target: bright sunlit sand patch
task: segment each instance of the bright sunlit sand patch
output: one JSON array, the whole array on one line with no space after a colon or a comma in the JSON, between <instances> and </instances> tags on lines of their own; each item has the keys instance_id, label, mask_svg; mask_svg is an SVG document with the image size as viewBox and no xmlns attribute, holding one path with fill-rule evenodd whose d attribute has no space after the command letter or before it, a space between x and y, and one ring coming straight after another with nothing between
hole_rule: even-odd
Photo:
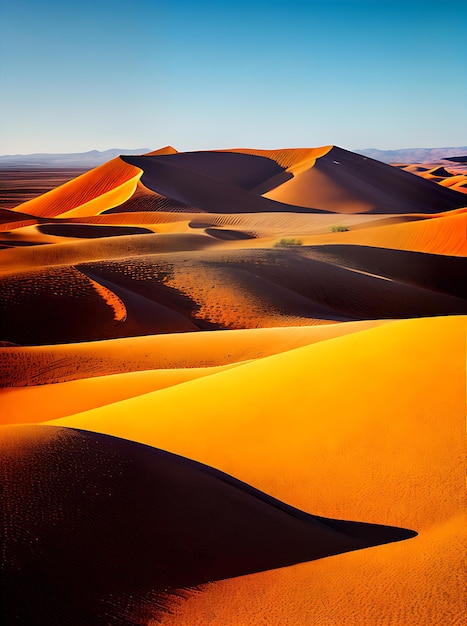
<instances>
[{"instance_id":1,"label":"bright sunlit sand patch","mask_svg":"<svg viewBox=\"0 0 467 626\"><path fill-rule=\"evenodd\" d=\"M435 217L397 224L390 224L379 227L370 227L364 230L356 230L334 234L320 235L313 238L307 238L305 243L348 243L360 245L367 245L404 250L410 250L435 254L467 256L467 213L464 208Z\"/></svg>"},{"instance_id":2,"label":"bright sunlit sand patch","mask_svg":"<svg viewBox=\"0 0 467 626\"><path fill-rule=\"evenodd\" d=\"M163 447L218 467L294 505L326 515L399 525L417 530L419 537L394 549L390 545L361 553L224 582L209 588L201 597L195 595L177 611L173 623L216 624L256 624L258 614L267 615L270 623L280 623L284 609L290 624L351 624L375 622L378 615L384 615L384 624L444 624L447 616L451 624L460 623L463 607L461 545L464 528L460 516L465 510L465 375L466 317L440 318L397 321L372 329L289 351L206 378L51 423L103 432Z\"/></svg>"},{"instance_id":3,"label":"bright sunlit sand patch","mask_svg":"<svg viewBox=\"0 0 467 626\"><path fill-rule=\"evenodd\" d=\"M37 423L61 417L134 397L200 377L212 375L237 364L214 367L174 369L140 371L109 375L101 375L95 378L86 377L69 382L54 384L41 384L34 386L0 389L0 402L2 406L2 414L0 424L19 423Z\"/></svg>"},{"instance_id":4,"label":"bright sunlit sand patch","mask_svg":"<svg viewBox=\"0 0 467 626\"><path fill-rule=\"evenodd\" d=\"M116 158L38 197L24 203L13 209L40 217L53 217L64 214L72 214L80 206L87 205L86 211L97 213L123 201L124 197L129 197L134 191L137 181L141 175L140 170L123 162L120 158ZM82 214L78 209L78 215Z\"/></svg>"},{"instance_id":5,"label":"bright sunlit sand patch","mask_svg":"<svg viewBox=\"0 0 467 626\"><path fill-rule=\"evenodd\" d=\"M430 473L445 472L446 455L454 454L450 445L441 450L432 440L432 428L459 450L455 438L456 420L463 416L466 317L441 317L391 322L379 327L288 351L220 374L131 400L55 422L64 425L92 429L158 446L202 461L250 481L297 506L307 508L309 499L316 503L318 494L309 493L307 476L321 465L317 459L331 458L336 467L361 477L369 471L385 484L381 471L395 477L399 471L412 466L411 449L421 452L424 446L435 447L436 455L431 461L424 454L422 466L430 462ZM419 524L425 524L436 512L427 493L423 510L417 511ZM340 492L347 481L342 474L335 486L350 507L360 506L360 501L349 502L356 496ZM443 516L463 500L463 495L451 493L451 501L442 502ZM402 455L394 454L393 436L408 438ZM379 453L395 455L390 469L380 464ZM364 507L377 515L382 503L377 498ZM323 488L335 480L321 478ZM440 411L446 416L443 424L437 422ZM313 445L313 464L304 461L311 453ZM242 395L233 393L235 389L243 389ZM297 480L288 481L291 471ZM413 472L422 471L414 464ZM427 490L430 482L422 480ZM360 443L352 450L357 439Z\"/></svg>"},{"instance_id":6,"label":"bright sunlit sand patch","mask_svg":"<svg viewBox=\"0 0 467 626\"><path fill-rule=\"evenodd\" d=\"M1 373L3 384L9 387L21 387L27 385L41 385L142 370L196 368L209 368L258 359L336 337L374 327L388 322L376 320L319 326L275 328L183 333L136 337L60 345L2 348Z\"/></svg>"}]
</instances>

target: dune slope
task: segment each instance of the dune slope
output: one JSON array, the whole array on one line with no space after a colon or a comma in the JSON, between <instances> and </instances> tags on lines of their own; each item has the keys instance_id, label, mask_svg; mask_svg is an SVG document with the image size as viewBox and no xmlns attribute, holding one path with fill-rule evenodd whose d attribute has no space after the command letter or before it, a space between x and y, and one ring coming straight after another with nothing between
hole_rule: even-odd
<instances>
[{"instance_id":1,"label":"dune slope","mask_svg":"<svg viewBox=\"0 0 467 626\"><path fill-rule=\"evenodd\" d=\"M210 581L277 567L382 543L411 538L416 534L409 530L313 517L283 504L220 472L159 450L97 434L43 427L5 427L0 430L1 446L0 472L4 489L2 581L2 615L6 622L19 621L33 626L46 623L144 625L170 611L171 597L181 590ZM50 589L54 589L54 600L50 599Z\"/></svg>"},{"instance_id":2,"label":"dune slope","mask_svg":"<svg viewBox=\"0 0 467 626\"><path fill-rule=\"evenodd\" d=\"M465 196L450 189L446 189L393 167L335 146L331 150L316 160L316 165L267 193L265 197L284 203L342 213L366 212L383 213L433 213L457 208L465 205Z\"/></svg>"},{"instance_id":3,"label":"dune slope","mask_svg":"<svg viewBox=\"0 0 467 626\"><path fill-rule=\"evenodd\" d=\"M205 599L191 597L167 624L257 624L260 615L267 615L267 623L280 623L285 611L289 624L316 624L369 624L458 626L462 621L464 601L462 550L465 530L460 517L465 513L465 399L466 317L446 317L392 322L376 328L297 349L203 379L99 409L53 422L57 424L94 430L155 445L215 466L297 507L328 517L346 517L412 528L419 533L416 546L394 550L381 546L362 557L342 556L327 565L310 564L223 583L206 591Z\"/></svg>"},{"instance_id":4,"label":"dune slope","mask_svg":"<svg viewBox=\"0 0 467 626\"><path fill-rule=\"evenodd\" d=\"M16 207L20 212L40 217L53 217L59 215L80 215L78 207L86 206L84 214L94 214L121 203L133 194L142 171L125 163L118 157L38 197L25 202Z\"/></svg>"},{"instance_id":5,"label":"dune slope","mask_svg":"<svg viewBox=\"0 0 467 626\"><path fill-rule=\"evenodd\" d=\"M23 387L29 385L42 385L133 372L163 369L186 370L190 372L197 368L203 369L261 358L335 337L377 326L386 322L378 320L319 326L292 327L197 332L158 335L58 345L19 347L3 346L0 364L0 380L5 387ZM56 384L49 390L52 394Z\"/></svg>"}]
</instances>

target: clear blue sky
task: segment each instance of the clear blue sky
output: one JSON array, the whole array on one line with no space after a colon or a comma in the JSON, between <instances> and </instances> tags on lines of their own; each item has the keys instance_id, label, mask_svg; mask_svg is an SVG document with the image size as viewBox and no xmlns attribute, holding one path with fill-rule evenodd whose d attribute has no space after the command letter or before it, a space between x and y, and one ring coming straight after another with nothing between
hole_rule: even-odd
<instances>
[{"instance_id":1,"label":"clear blue sky","mask_svg":"<svg viewBox=\"0 0 467 626\"><path fill-rule=\"evenodd\" d=\"M439 0L306 0L302 1L142 0L132 2L117 0L82 0L76 3L52 0L3 0L0 6L1 44L0 154L43 152L72 152L111 148L156 148L170 143L181 150L247 146L270 148L336 144L349 149L458 146L467 144L467 2L444 3Z\"/></svg>"}]
</instances>

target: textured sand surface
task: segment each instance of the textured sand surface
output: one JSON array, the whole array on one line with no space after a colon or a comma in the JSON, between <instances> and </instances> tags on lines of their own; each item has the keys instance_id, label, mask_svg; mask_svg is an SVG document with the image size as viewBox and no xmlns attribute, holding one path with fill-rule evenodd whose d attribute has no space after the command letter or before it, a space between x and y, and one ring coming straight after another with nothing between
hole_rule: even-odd
<instances>
[{"instance_id":1,"label":"textured sand surface","mask_svg":"<svg viewBox=\"0 0 467 626\"><path fill-rule=\"evenodd\" d=\"M466 546L465 433L467 290L467 219L464 164L452 162L390 166L330 145L317 148L272 150L238 149L182 153L169 146L145 155L117 158L37 197L25 186L25 203L0 211L0 465L4 481L1 623L140 626L285 626L461 626L467 601L464 583ZM17 176L5 192L18 195L30 178Z\"/></svg>"}]
</instances>

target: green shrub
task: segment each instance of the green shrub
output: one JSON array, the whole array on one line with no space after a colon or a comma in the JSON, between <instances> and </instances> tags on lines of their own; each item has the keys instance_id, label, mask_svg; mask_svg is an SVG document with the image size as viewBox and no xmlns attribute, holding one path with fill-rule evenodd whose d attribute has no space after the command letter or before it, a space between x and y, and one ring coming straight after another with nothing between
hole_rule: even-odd
<instances>
[{"instance_id":1,"label":"green shrub","mask_svg":"<svg viewBox=\"0 0 467 626\"><path fill-rule=\"evenodd\" d=\"M349 231L349 227L342 225L336 225L331 227L331 231L334 232L345 232Z\"/></svg>"},{"instance_id":2,"label":"green shrub","mask_svg":"<svg viewBox=\"0 0 467 626\"><path fill-rule=\"evenodd\" d=\"M283 248L294 247L303 245L303 243L300 239L294 238L283 238L278 241L274 243L274 247L277 248Z\"/></svg>"}]
</instances>

